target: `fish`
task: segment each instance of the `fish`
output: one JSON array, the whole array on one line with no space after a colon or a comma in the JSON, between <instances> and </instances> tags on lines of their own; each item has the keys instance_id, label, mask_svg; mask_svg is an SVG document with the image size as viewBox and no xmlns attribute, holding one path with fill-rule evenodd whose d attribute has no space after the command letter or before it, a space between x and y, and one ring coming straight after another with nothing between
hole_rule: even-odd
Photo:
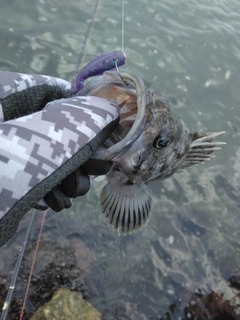
<instances>
[{"instance_id":1,"label":"fish","mask_svg":"<svg viewBox=\"0 0 240 320\"><path fill-rule=\"evenodd\" d=\"M191 133L182 119L174 112L167 98L163 95L145 87L143 80L138 76L113 70L105 72L102 76L98 76L89 82L79 91L79 95L93 95L113 101L120 106L120 120L118 126L105 143L95 154L93 158L104 160L110 160L114 163L107 177L107 183L102 189L100 195L100 203L102 207L102 212L108 220L108 224L121 235L132 234L142 229L150 219L152 206L152 196L147 184L154 180L163 180L184 169L211 159L214 151L221 149L220 147L224 142L213 140L225 131L203 133L199 131Z\"/></svg>"}]
</instances>

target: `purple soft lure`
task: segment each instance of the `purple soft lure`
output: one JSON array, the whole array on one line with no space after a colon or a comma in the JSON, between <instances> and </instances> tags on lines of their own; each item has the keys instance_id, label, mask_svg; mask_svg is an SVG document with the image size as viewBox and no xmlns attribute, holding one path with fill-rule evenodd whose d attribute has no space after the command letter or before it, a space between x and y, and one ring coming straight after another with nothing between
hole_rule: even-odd
<instances>
[{"instance_id":1,"label":"purple soft lure","mask_svg":"<svg viewBox=\"0 0 240 320\"><path fill-rule=\"evenodd\" d=\"M84 81L88 78L94 76L102 75L104 72L115 68L116 64L116 59L117 61L117 66L121 66L125 64L126 54L122 51L115 51L111 52L107 52L99 55L89 62L79 73L76 78L76 87L77 91L81 90L84 86Z\"/></svg>"}]
</instances>

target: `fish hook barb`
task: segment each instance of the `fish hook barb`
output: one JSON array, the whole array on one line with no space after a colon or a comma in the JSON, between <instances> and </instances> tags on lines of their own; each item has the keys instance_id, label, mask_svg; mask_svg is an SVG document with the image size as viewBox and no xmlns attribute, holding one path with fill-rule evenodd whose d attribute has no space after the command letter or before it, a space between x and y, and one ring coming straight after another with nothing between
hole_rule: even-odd
<instances>
[{"instance_id":1,"label":"fish hook barb","mask_svg":"<svg viewBox=\"0 0 240 320\"><path fill-rule=\"evenodd\" d=\"M118 67L117 63L119 58L117 57L115 60L115 65L116 71L118 75L121 79L123 83L127 86L129 86L129 85L123 78L118 68Z\"/></svg>"}]
</instances>

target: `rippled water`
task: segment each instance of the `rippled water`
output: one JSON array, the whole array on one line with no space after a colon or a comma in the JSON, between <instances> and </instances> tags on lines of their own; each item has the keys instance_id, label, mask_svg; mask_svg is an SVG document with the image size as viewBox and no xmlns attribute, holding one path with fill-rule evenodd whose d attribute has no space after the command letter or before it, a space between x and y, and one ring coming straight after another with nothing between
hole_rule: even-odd
<instances>
[{"instance_id":1,"label":"rippled water","mask_svg":"<svg viewBox=\"0 0 240 320\"><path fill-rule=\"evenodd\" d=\"M127 54L127 62L124 69L143 78L147 86L169 97L174 109L193 131L201 129L205 131L227 131L221 139L227 142L212 161L187 170L163 182L153 182L151 186L154 202L151 220L141 232L131 236L120 237L107 226L104 217L99 214L98 195L105 181L101 178L94 182L92 189L85 198L75 200L71 209L57 214L49 211L47 217L35 271L36 275L52 261L64 266L64 256L60 259L60 251L67 257L69 252L74 256L75 266L82 270L84 295L103 313L103 319L160 319L169 311L173 320L188 316L185 308L192 296L201 308L211 317L207 302L195 297L199 290L206 296L212 292L235 305L239 305L239 292L231 283L240 276L240 218L240 128L240 2L232 0L196 0L182 1L168 0L154 1L140 0L125 2L125 28L124 49ZM99 53L121 48L121 1L101 0L95 16L93 28L89 30L97 1L84 0L67 2L62 0L36 1L24 0L20 2L4 0L0 12L0 69L5 70L47 74L61 77L70 81L75 74L78 61L87 62ZM18 232L12 240L0 250L1 283L10 279L9 270L13 267L29 216L25 216ZM30 245L19 279L16 297L23 299L24 273L29 269L42 215L40 213L35 222ZM82 49L89 33L84 55ZM70 282L67 287L72 288L75 284ZM27 308L33 309L30 301Z\"/></svg>"}]
</instances>

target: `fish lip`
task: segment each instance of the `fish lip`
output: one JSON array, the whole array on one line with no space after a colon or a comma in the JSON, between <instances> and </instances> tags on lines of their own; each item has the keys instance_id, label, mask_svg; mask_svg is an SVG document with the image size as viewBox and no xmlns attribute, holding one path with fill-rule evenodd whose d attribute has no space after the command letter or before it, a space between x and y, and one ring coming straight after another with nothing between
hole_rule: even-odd
<instances>
[{"instance_id":1,"label":"fish lip","mask_svg":"<svg viewBox=\"0 0 240 320\"><path fill-rule=\"evenodd\" d=\"M145 114L147 102L146 99L146 89L144 84L141 78L127 73L121 73L121 75L124 80L131 81L134 83L136 89L137 103L138 108L135 121L133 123L132 127L124 138L113 146L106 150L104 156L104 158L112 158L111 161L115 157L118 152L117 148L123 147L124 149L135 141L145 128Z\"/></svg>"},{"instance_id":2,"label":"fish lip","mask_svg":"<svg viewBox=\"0 0 240 320\"><path fill-rule=\"evenodd\" d=\"M116 162L120 162L121 158L126 154L129 152L129 147L130 149L132 145L139 137L144 131L146 127L145 123L140 130L138 132L138 136L133 139L129 140L129 142L125 145L124 149L121 150L123 151L121 151L111 159L111 161ZM115 146L117 144L116 142ZM105 151L106 152L108 149ZM133 168L134 170L134 167Z\"/></svg>"},{"instance_id":3,"label":"fish lip","mask_svg":"<svg viewBox=\"0 0 240 320\"><path fill-rule=\"evenodd\" d=\"M126 165L126 164L123 157L120 158L116 160L118 161L111 160L115 163L114 164L111 169L111 171L117 171L121 173L123 175L133 184L138 184L146 182L138 175L139 170L136 171L133 166Z\"/></svg>"}]
</instances>

